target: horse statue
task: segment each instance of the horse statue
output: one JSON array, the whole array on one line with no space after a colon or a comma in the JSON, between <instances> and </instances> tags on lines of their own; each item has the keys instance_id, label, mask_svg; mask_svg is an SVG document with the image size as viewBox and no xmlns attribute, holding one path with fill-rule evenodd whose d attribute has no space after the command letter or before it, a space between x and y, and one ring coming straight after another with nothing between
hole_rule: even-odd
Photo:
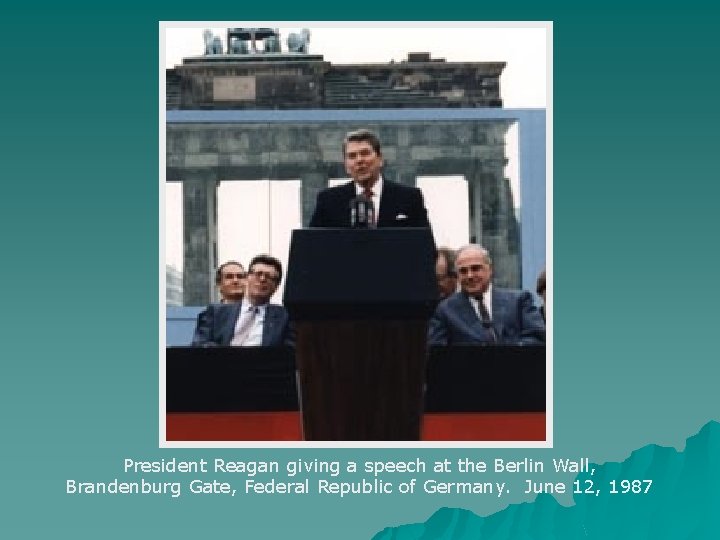
<instances>
[{"instance_id":1,"label":"horse statue","mask_svg":"<svg viewBox=\"0 0 720 540\"><path fill-rule=\"evenodd\" d=\"M222 54L222 39L218 36L214 36L212 32L208 29L203 31L203 36L205 47L205 55Z\"/></svg>"},{"instance_id":2,"label":"horse statue","mask_svg":"<svg viewBox=\"0 0 720 540\"><path fill-rule=\"evenodd\" d=\"M291 52L304 53L308 53L309 49L310 35L310 29L304 28L298 33L291 33L287 39L288 50Z\"/></svg>"},{"instance_id":3,"label":"horse statue","mask_svg":"<svg viewBox=\"0 0 720 540\"><path fill-rule=\"evenodd\" d=\"M231 42L230 52L233 54L249 54L249 49L247 41L240 39L232 39Z\"/></svg>"}]
</instances>

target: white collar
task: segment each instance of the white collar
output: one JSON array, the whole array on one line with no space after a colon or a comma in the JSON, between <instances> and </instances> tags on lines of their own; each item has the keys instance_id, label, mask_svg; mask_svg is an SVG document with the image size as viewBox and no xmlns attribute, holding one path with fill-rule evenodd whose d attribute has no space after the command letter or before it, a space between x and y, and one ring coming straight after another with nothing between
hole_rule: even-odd
<instances>
[{"instance_id":1,"label":"white collar","mask_svg":"<svg viewBox=\"0 0 720 540\"><path fill-rule=\"evenodd\" d=\"M492 283L490 283L487 289L483 294L483 301L490 317L492 319L493 310L492 293ZM479 316L479 300L473 296L467 295L472 307Z\"/></svg>"},{"instance_id":2,"label":"white collar","mask_svg":"<svg viewBox=\"0 0 720 540\"><path fill-rule=\"evenodd\" d=\"M241 305L240 312L241 314L245 313L254 307L258 309L258 315L262 315L265 313L268 303L260 305L253 306L253 304L244 295Z\"/></svg>"},{"instance_id":3,"label":"white collar","mask_svg":"<svg viewBox=\"0 0 720 540\"><path fill-rule=\"evenodd\" d=\"M371 188L373 193L373 198L374 200L377 196L378 200L381 196L383 188L383 179L382 175L379 175L378 179ZM356 195L360 195L364 193L365 188L358 184L357 182L353 181L356 191Z\"/></svg>"}]
</instances>

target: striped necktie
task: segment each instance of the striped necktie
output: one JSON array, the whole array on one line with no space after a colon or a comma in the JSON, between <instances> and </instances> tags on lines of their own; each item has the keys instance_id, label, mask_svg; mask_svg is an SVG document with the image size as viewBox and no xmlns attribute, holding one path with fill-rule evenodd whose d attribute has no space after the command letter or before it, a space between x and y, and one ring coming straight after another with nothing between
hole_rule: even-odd
<instances>
[{"instance_id":1,"label":"striped necktie","mask_svg":"<svg viewBox=\"0 0 720 540\"><path fill-rule=\"evenodd\" d=\"M234 336L230 344L234 346L240 346L244 345L250 334L256 319L259 311L256 306L251 306L245 313L249 313L242 324L236 331Z\"/></svg>"}]
</instances>

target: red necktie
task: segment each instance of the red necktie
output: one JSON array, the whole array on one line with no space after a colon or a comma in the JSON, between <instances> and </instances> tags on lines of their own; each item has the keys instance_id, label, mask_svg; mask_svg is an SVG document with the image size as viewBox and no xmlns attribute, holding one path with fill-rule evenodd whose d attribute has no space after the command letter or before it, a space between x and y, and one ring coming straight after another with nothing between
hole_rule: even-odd
<instances>
[{"instance_id":1,"label":"red necktie","mask_svg":"<svg viewBox=\"0 0 720 540\"><path fill-rule=\"evenodd\" d=\"M363 196L364 196L371 200L374 194L371 188L367 187L365 187L363 192ZM372 221L372 226L375 226L377 222L378 210L378 209L373 206Z\"/></svg>"}]
</instances>

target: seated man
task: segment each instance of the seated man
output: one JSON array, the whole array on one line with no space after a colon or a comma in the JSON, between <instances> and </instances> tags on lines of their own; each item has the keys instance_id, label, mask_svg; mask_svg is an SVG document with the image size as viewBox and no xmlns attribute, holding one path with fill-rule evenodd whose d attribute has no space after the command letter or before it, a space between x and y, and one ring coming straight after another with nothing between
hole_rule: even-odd
<instances>
[{"instance_id":1,"label":"seated man","mask_svg":"<svg viewBox=\"0 0 720 540\"><path fill-rule=\"evenodd\" d=\"M211 305L199 315L192 342L193 346L231 345L236 346L267 346L294 345L289 324L288 314L284 307L268 303L282 279L282 266L279 260L268 255L258 255L252 259L249 268L246 292L241 302Z\"/></svg>"},{"instance_id":2,"label":"seated man","mask_svg":"<svg viewBox=\"0 0 720 540\"><path fill-rule=\"evenodd\" d=\"M546 272L544 268L539 275L537 281L536 287L536 291L538 295L542 301L542 306L540 307L540 311L544 321L546 318Z\"/></svg>"},{"instance_id":3,"label":"seated man","mask_svg":"<svg viewBox=\"0 0 720 540\"><path fill-rule=\"evenodd\" d=\"M219 290L221 303L227 303L240 302L244 294L247 283L247 274L241 264L235 261L228 261L219 266L216 273L216 284Z\"/></svg>"},{"instance_id":4,"label":"seated man","mask_svg":"<svg viewBox=\"0 0 720 540\"><path fill-rule=\"evenodd\" d=\"M533 301L531 292L494 288L491 283L492 273L492 264L488 251L478 245L468 245L458 251L455 263L460 283L461 291L453 294L439 304L430 322L429 331L429 345L482 344L523 345L543 345L545 341L545 329L543 320Z\"/></svg>"},{"instance_id":5,"label":"seated man","mask_svg":"<svg viewBox=\"0 0 720 540\"><path fill-rule=\"evenodd\" d=\"M439 295L439 299L443 300L456 292L457 284L457 275L455 271L455 251L447 247L441 247L437 249L436 270L436 276L438 284Z\"/></svg>"}]
</instances>

